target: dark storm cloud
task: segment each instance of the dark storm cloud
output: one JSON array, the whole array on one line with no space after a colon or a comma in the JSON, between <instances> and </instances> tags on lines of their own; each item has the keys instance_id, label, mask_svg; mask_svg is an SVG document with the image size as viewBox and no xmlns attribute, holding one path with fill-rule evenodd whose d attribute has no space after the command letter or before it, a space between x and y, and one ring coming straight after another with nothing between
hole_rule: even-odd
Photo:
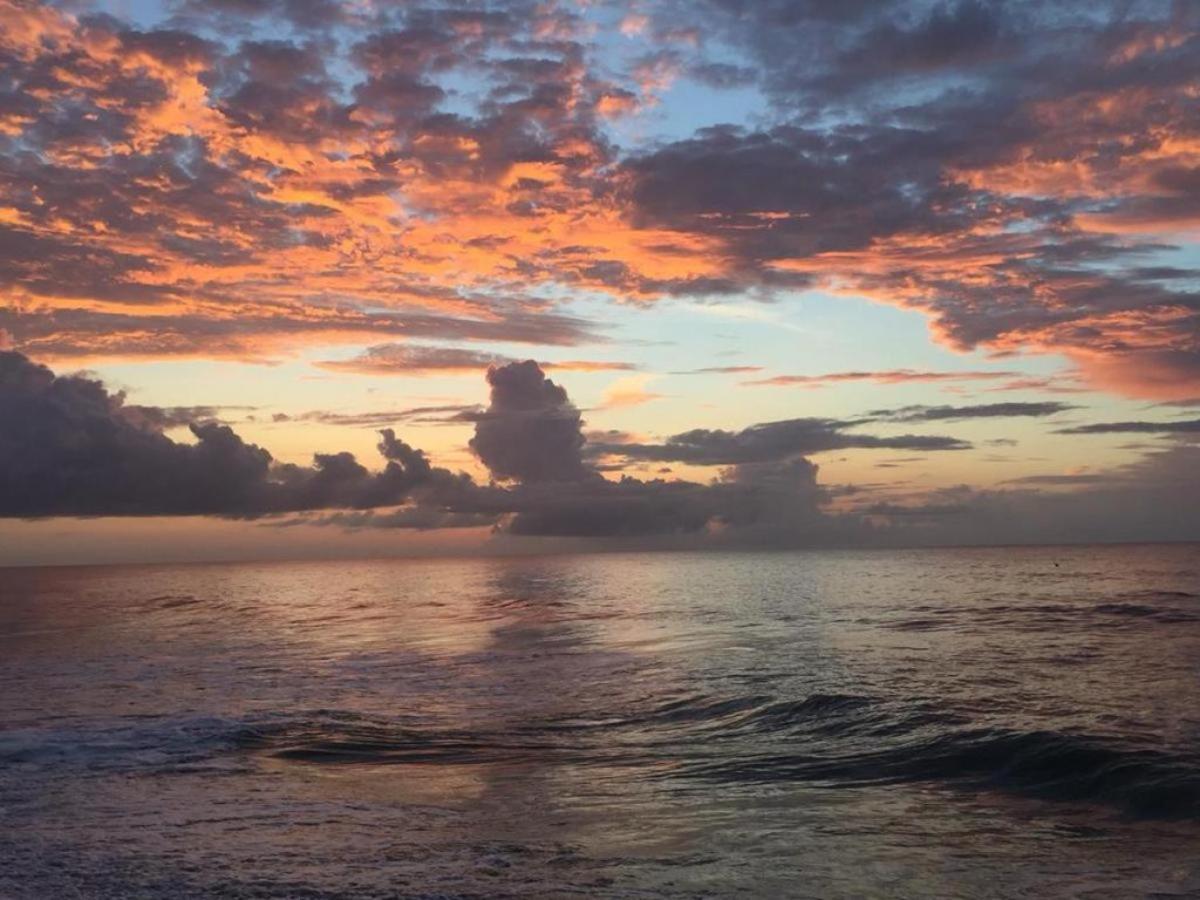
<instances>
[{"instance_id":1,"label":"dark storm cloud","mask_svg":"<svg viewBox=\"0 0 1200 900\"><path fill-rule=\"evenodd\" d=\"M674 435L662 443L597 443L589 446L590 454L611 454L634 460L689 463L696 465L730 465L779 461L794 456L852 448L880 448L924 451L969 449L971 445L964 441L947 436L904 435L888 437L854 433L846 430L871 420L838 420L814 418L802 418L754 425L739 431L698 429Z\"/></svg>"},{"instance_id":2,"label":"dark storm cloud","mask_svg":"<svg viewBox=\"0 0 1200 900\"><path fill-rule=\"evenodd\" d=\"M502 522L498 527L503 534L525 537L616 539L661 536L694 537L719 532L751 544L783 544L800 539L824 542L851 529L822 515L818 507L822 495L816 483L816 467L802 459L785 464L759 467L751 471L730 472L710 485L683 481L587 478L573 482L517 484L505 487L458 484L455 488L424 497L425 506L407 507L396 512L337 513L301 520L321 524L379 528L467 527Z\"/></svg>"},{"instance_id":3,"label":"dark storm cloud","mask_svg":"<svg viewBox=\"0 0 1200 900\"><path fill-rule=\"evenodd\" d=\"M514 535L569 537L599 537L706 533L714 529L736 531L743 540L803 534L820 536L824 524L828 532L835 529L818 509L821 493L816 480L817 466L804 459L792 459L787 462L734 467L724 472L720 478L708 484L659 480L644 481L627 477L616 482L594 479L579 483L564 491L553 491L548 486L516 491L519 513L507 529Z\"/></svg>"},{"instance_id":4,"label":"dark storm cloud","mask_svg":"<svg viewBox=\"0 0 1200 900\"><path fill-rule=\"evenodd\" d=\"M899 422L948 421L984 418L1045 417L1080 408L1060 402L1047 401L1043 402L1006 402L961 406L924 406L918 405L889 410L872 410L868 415L876 418Z\"/></svg>"}]
</instances>

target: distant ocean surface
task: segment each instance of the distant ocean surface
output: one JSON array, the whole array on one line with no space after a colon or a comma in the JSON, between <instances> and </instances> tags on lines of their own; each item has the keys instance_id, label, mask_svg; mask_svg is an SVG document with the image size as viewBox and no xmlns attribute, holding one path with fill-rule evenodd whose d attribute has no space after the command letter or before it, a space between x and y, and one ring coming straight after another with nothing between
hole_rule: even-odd
<instances>
[{"instance_id":1,"label":"distant ocean surface","mask_svg":"<svg viewBox=\"0 0 1200 900\"><path fill-rule=\"evenodd\" d=\"M733 554L645 554L531 558L0 570L0 899L28 898L755 897L1200 898L1200 546L1158 546Z\"/></svg>"}]
</instances>

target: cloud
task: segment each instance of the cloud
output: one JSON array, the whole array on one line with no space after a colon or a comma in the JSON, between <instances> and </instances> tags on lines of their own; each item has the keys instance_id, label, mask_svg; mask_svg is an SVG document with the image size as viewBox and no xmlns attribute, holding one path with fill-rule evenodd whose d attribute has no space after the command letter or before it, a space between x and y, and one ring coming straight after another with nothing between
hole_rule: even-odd
<instances>
[{"instance_id":1,"label":"cloud","mask_svg":"<svg viewBox=\"0 0 1200 900\"><path fill-rule=\"evenodd\" d=\"M867 414L872 417L899 422L950 421L984 418L1045 417L1077 409L1074 405L1050 401L1038 402L1007 402L961 406L910 406L889 410L875 410Z\"/></svg>"},{"instance_id":2,"label":"cloud","mask_svg":"<svg viewBox=\"0 0 1200 900\"><path fill-rule=\"evenodd\" d=\"M1069 357L1093 386L1134 396L1166 399L1194 394L1200 379L1194 268L1155 266L1153 257L1192 239L1198 217L1192 88L1197 75L1200 14L1166 2L1116 10L1074 1L1062 4L958 2L915 10L909 2L854 4L835 16L825 4L708 0L692 12L705 33L754 59L774 110L794 112L790 124L764 128L714 127L636 154L625 163L635 221L706 236L723 244L733 277L747 287L773 288L782 274L806 278L826 292L862 295L926 313L936 339L955 348L1062 353ZM663 28L683 4L662 0L652 6Z\"/></svg>"},{"instance_id":3,"label":"cloud","mask_svg":"<svg viewBox=\"0 0 1200 900\"><path fill-rule=\"evenodd\" d=\"M564 389L547 378L537 364L531 360L488 369L487 380L491 390L490 405L478 417L470 447L495 477L529 482L578 480L589 474L582 457L583 438L580 413L570 402Z\"/></svg>"},{"instance_id":4,"label":"cloud","mask_svg":"<svg viewBox=\"0 0 1200 900\"><path fill-rule=\"evenodd\" d=\"M398 503L431 474L423 456L385 433L380 449L388 464L378 474L367 471L350 453L316 454L311 468L277 463L265 449L246 443L228 427L212 421L190 424L195 443L179 443L165 436L160 429L173 418L169 411L154 416L141 406L128 411L120 394L110 394L101 383L82 376L58 376L15 352L0 352L0 516L28 518L52 516L145 515L219 515L252 517L273 513L340 506L361 508Z\"/></svg>"},{"instance_id":5,"label":"cloud","mask_svg":"<svg viewBox=\"0 0 1200 900\"><path fill-rule=\"evenodd\" d=\"M719 374L748 374L762 371L762 366L744 365L727 366L707 367L696 369L671 372L672 375L696 375Z\"/></svg>"},{"instance_id":6,"label":"cloud","mask_svg":"<svg viewBox=\"0 0 1200 900\"><path fill-rule=\"evenodd\" d=\"M583 291L643 304L674 296L702 298L782 297L800 288L864 296L924 313L938 342L959 349L1063 354L1092 387L1155 399L1185 399L1200 391L1196 267L1163 257L1193 239L1200 214L1193 86L1200 71L1200 15L1187 4L1012 3L785 0L654 0L639 6L629 40L637 52L615 53L594 26L603 8L501 0L484 8L340 3L333 0L227 0L179 3L163 27L145 29L110 15L72 14L57 4L0 0L7 28L0 40L5 89L0 104L0 271L13 301L2 324L16 348L40 358L206 356L269 359L302 345L394 338L579 343L591 327L554 318L561 297ZM676 77L705 90L752 86L764 105L756 126L721 125L659 141L617 146L605 119L642 110Z\"/></svg>"},{"instance_id":7,"label":"cloud","mask_svg":"<svg viewBox=\"0 0 1200 900\"><path fill-rule=\"evenodd\" d=\"M486 410L473 416L476 430L469 446L502 484L479 485L461 478L421 496L421 502L471 523L489 514L506 535L531 537L611 538L656 535L693 535L731 528L744 536L761 527L774 534L767 522L803 524L805 530L819 532L821 493L816 480L817 466L794 454L771 461L729 466L710 484L655 479L648 482L626 476L614 481L606 480L584 450L587 444L580 415L560 386L548 379L533 360L490 369L491 402ZM437 520L407 512L400 520L382 513L356 517L356 527L390 527Z\"/></svg>"},{"instance_id":8,"label":"cloud","mask_svg":"<svg viewBox=\"0 0 1200 900\"><path fill-rule=\"evenodd\" d=\"M500 355L463 348L398 344L383 344L370 347L351 359L318 361L313 365L330 371L372 375L414 375L435 372L458 373L479 371L495 365L502 365L513 360Z\"/></svg>"},{"instance_id":9,"label":"cloud","mask_svg":"<svg viewBox=\"0 0 1200 900\"><path fill-rule=\"evenodd\" d=\"M962 486L936 491L898 509L875 504L875 512L893 521L872 533L871 540L882 544L973 545L1200 540L1200 488L1193 474L1200 465L1200 446L1183 443L1146 454L1132 463L1105 470L1072 475L1053 474L1021 478L1012 489L980 490ZM848 510L852 515L869 514L870 506Z\"/></svg>"},{"instance_id":10,"label":"cloud","mask_svg":"<svg viewBox=\"0 0 1200 900\"><path fill-rule=\"evenodd\" d=\"M427 313L406 314L365 312L345 307L306 307L289 304L273 306L264 302L233 316L213 317L154 312L144 314L77 309L0 309L0 322L12 334L14 347L48 360L147 359L178 357L227 358L261 362L275 359L294 341L322 342L359 341L383 335L568 346L597 340L595 325L574 317L549 312L531 313L516 311L485 318L445 316Z\"/></svg>"},{"instance_id":11,"label":"cloud","mask_svg":"<svg viewBox=\"0 0 1200 900\"><path fill-rule=\"evenodd\" d=\"M906 369L876 371L853 371L829 373L818 375L782 375L748 381L741 383L750 386L797 386L817 388L839 383L860 381L887 384L970 381L985 381L1016 378L1020 374L1012 371L925 371Z\"/></svg>"},{"instance_id":12,"label":"cloud","mask_svg":"<svg viewBox=\"0 0 1200 900\"><path fill-rule=\"evenodd\" d=\"M971 444L955 438L942 436L907 435L885 437L846 431L869 420L842 421L818 418L801 418L753 425L739 431L696 429L671 436L661 444L629 442L590 444L588 450L591 455L610 454L630 460L688 463L694 465L732 465L777 462L794 456L852 448L881 448L924 451L969 449Z\"/></svg>"},{"instance_id":13,"label":"cloud","mask_svg":"<svg viewBox=\"0 0 1200 900\"><path fill-rule=\"evenodd\" d=\"M1087 393L1093 390L1080 383L1078 373L1070 372L1064 372L1048 377L1021 377L997 386L984 388L983 391L988 393L1018 391L1035 391L1054 394L1072 394Z\"/></svg>"},{"instance_id":14,"label":"cloud","mask_svg":"<svg viewBox=\"0 0 1200 900\"><path fill-rule=\"evenodd\" d=\"M1200 537L1200 504L1195 477L1200 446L1186 442L1150 452L1130 465L1078 475L1026 476L1013 490L983 491L960 486L897 499L876 496L885 486L821 487L817 467L804 454L835 446L956 449L962 442L935 436L878 437L844 433L858 423L808 419L753 426L740 432L693 430L656 445L605 432L608 442L585 440L580 415L564 392L531 361L491 369L489 408L463 417L476 425L472 447L497 480L487 485L433 464L424 453L383 428L378 445L384 468L371 472L348 453L317 454L311 467L283 464L217 422L191 423L192 443L175 442L159 429L180 411L126 406L123 397L84 375L58 375L12 351L0 353L0 517L205 515L264 518L273 525L306 522L348 528L490 528L511 537L658 541L662 547L873 545L1061 540L1175 539ZM709 483L674 480L606 479L592 461L603 454L724 466ZM851 503L834 513L828 504L835 497Z\"/></svg>"},{"instance_id":15,"label":"cloud","mask_svg":"<svg viewBox=\"0 0 1200 900\"><path fill-rule=\"evenodd\" d=\"M679 481L606 480L583 457L582 421L566 394L531 361L489 369L491 401L487 409L467 416L476 424L471 446L499 483L484 484L432 464L425 454L383 428L378 445L385 467L371 473L349 453L316 454L311 468L275 462L266 450L245 442L228 427L211 421L190 425L194 443L173 442L160 429L175 413L144 407L131 408L97 381L78 375L58 375L14 352L2 352L0 364L0 517L204 515L258 517L317 510L339 510L304 520L346 527L438 528L492 526L512 535L589 537L700 533L713 527L751 528L767 518L789 517L812 525L820 520L815 466L803 459L732 467L710 485Z\"/></svg>"},{"instance_id":16,"label":"cloud","mask_svg":"<svg viewBox=\"0 0 1200 900\"><path fill-rule=\"evenodd\" d=\"M251 406L190 406L158 407L123 403L123 396L121 404L117 409L118 414L133 424L145 430L163 431L174 428L186 427L196 423L211 421L220 421L224 412L243 412L257 409Z\"/></svg>"},{"instance_id":17,"label":"cloud","mask_svg":"<svg viewBox=\"0 0 1200 900\"><path fill-rule=\"evenodd\" d=\"M402 423L411 424L459 424L473 420L483 410L475 404L445 404L394 409L374 410L355 412L344 412L325 410L312 410L296 414L276 413L271 417L275 423L294 421L315 422L325 425L378 428Z\"/></svg>"},{"instance_id":18,"label":"cloud","mask_svg":"<svg viewBox=\"0 0 1200 900\"><path fill-rule=\"evenodd\" d=\"M1137 421L1094 423L1075 426L1058 430L1058 433L1079 435L1090 434L1137 433L1148 434L1193 434L1200 433L1200 419L1161 422Z\"/></svg>"},{"instance_id":19,"label":"cloud","mask_svg":"<svg viewBox=\"0 0 1200 900\"><path fill-rule=\"evenodd\" d=\"M623 89L586 71L574 15L512 1L486 11L418 7L372 10L313 0L188 5L167 29L141 30L112 16L73 16L46 3L4 0L0 14L15 24L0 39L7 99L1 107L0 272L20 297L15 309L47 321L6 323L16 347L44 358L212 353L254 359L306 343L348 342L394 317L378 334L502 340L514 318L542 312L522 339L541 344L556 328L552 302L518 291L538 283L578 284L613 255L644 255L651 274L680 276L683 266L658 264L642 244L664 247L671 241L615 231L620 212L591 205L587 177L612 154L598 124L598 104ZM303 34L284 29L270 40L242 39L261 17L286 20ZM310 32L335 22L344 41L330 42ZM478 94L449 88L464 78L479 86ZM438 107L454 95L455 113Z\"/></svg>"},{"instance_id":20,"label":"cloud","mask_svg":"<svg viewBox=\"0 0 1200 900\"><path fill-rule=\"evenodd\" d=\"M603 393L600 409L613 409L641 405L662 398L664 395L647 390L647 385L655 376L643 374L619 379L608 386Z\"/></svg>"},{"instance_id":21,"label":"cloud","mask_svg":"<svg viewBox=\"0 0 1200 900\"><path fill-rule=\"evenodd\" d=\"M1111 483L1113 480L1111 475L1097 473L1068 473L1064 474L1043 474L1023 476L1005 480L1007 484L1065 486L1094 485L1103 485Z\"/></svg>"},{"instance_id":22,"label":"cloud","mask_svg":"<svg viewBox=\"0 0 1200 900\"><path fill-rule=\"evenodd\" d=\"M391 343L371 346L350 359L317 361L314 365L330 371L368 375L418 375L432 373L471 373L485 370L490 367L502 366L517 361L512 357L465 348ZM632 364L616 361L580 360L538 363L542 368L569 371L626 371L635 368Z\"/></svg>"}]
</instances>

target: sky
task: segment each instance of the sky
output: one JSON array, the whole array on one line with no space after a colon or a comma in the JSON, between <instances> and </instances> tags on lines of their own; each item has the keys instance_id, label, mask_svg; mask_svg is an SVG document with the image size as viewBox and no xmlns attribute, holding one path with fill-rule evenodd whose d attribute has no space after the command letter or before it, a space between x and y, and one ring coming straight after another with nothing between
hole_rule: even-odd
<instances>
[{"instance_id":1,"label":"sky","mask_svg":"<svg viewBox=\"0 0 1200 900\"><path fill-rule=\"evenodd\" d=\"M0 1L0 564L658 548L767 548L1200 539L1200 38L1200 4L1185 1L595 0L396 2L377 0Z\"/></svg>"}]
</instances>

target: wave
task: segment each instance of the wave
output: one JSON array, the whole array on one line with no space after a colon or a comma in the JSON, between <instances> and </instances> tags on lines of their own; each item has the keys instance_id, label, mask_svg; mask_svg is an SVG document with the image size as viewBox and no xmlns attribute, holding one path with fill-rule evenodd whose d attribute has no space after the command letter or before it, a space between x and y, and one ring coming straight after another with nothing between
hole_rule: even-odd
<instances>
[{"instance_id":1,"label":"wave","mask_svg":"<svg viewBox=\"0 0 1200 900\"><path fill-rule=\"evenodd\" d=\"M1108 737L1054 731L964 727L966 719L929 702L885 702L862 696L818 693L798 700L780 700L760 695L726 698L696 695L649 707L639 714L602 721L581 719L529 724L502 731L440 731L344 716L283 723L273 729L244 729L239 746L278 758L312 763L379 764L478 764L507 762L623 766L636 778L640 768L650 765L657 778L750 783L808 782L840 787L909 783L940 783L955 787L1022 794L1050 800L1111 807L1137 818L1200 818L1200 761L1162 750L1139 748Z\"/></svg>"},{"instance_id":2,"label":"wave","mask_svg":"<svg viewBox=\"0 0 1200 900\"><path fill-rule=\"evenodd\" d=\"M975 790L990 790L1113 808L1135 817L1200 819L1200 758L1084 733L980 727L936 702L875 698L852 694L816 693L795 700L756 694L728 697L700 694L647 703L625 715L606 718L570 717L477 728L443 728L421 717L372 717L341 710L257 714L243 719L204 718L121 721L103 730L28 729L0 734L0 765L168 772L243 771L262 758L313 765L498 765L603 766L620 770L621 777L667 779L677 783L809 783L846 788L925 782Z\"/></svg>"},{"instance_id":3,"label":"wave","mask_svg":"<svg viewBox=\"0 0 1200 900\"><path fill-rule=\"evenodd\" d=\"M908 611L917 614L896 620L880 622L881 627L894 631L911 632L950 630L966 627L976 628L991 626L1020 631L1042 632L1049 627L1133 627L1140 623L1175 624L1200 622L1200 611L1193 602L1198 596L1186 592L1148 590L1111 595L1102 601L1082 600L1071 602L997 603L933 605L929 604L913 607Z\"/></svg>"},{"instance_id":4,"label":"wave","mask_svg":"<svg viewBox=\"0 0 1200 900\"><path fill-rule=\"evenodd\" d=\"M101 727L74 727L65 723L54 727L14 728L0 732L0 766L76 767L94 771L181 770L195 771L209 768L213 762L238 746L238 736L246 726L237 720L219 717L186 717L130 716Z\"/></svg>"},{"instance_id":5,"label":"wave","mask_svg":"<svg viewBox=\"0 0 1200 900\"><path fill-rule=\"evenodd\" d=\"M1137 818L1200 818L1200 766L1194 761L1164 751L1130 748L1108 738L1051 731L1022 731L998 729L965 729L917 743L894 746L867 753L838 756L787 754L699 765L688 773L691 777L728 782L818 782L838 788L897 783L946 783L974 789L991 789L1053 800L1112 807Z\"/></svg>"}]
</instances>

